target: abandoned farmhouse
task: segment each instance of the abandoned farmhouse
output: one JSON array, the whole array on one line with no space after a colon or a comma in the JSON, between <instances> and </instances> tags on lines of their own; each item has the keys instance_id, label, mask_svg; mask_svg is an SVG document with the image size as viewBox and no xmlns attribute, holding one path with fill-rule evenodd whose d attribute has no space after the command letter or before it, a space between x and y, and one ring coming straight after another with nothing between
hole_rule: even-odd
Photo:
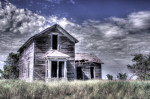
<instances>
[{"instance_id":1,"label":"abandoned farmhouse","mask_svg":"<svg viewBox=\"0 0 150 99\"><path fill-rule=\"evenodd\" d=\"M19 60L19 78L23 80L29 81L38 80L50 81L51 80L71 80L78 79L82 80L95 79L100 79L102 75L101 68L101 66L103 63L98 57L93 54L83 53L75 53L75 44L79 41L71 35L65 30L60 26L57 24L53 25L53 26L46 29L40 33L37 34L28 39L21 47L18 51L20 55Z\"/></svg>"}]
</instances>

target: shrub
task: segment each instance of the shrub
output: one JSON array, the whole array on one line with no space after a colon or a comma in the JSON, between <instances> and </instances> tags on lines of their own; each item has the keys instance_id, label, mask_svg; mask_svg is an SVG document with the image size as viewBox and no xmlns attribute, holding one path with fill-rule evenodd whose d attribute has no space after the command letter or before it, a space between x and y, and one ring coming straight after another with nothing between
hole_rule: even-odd
<instances>
[{"instance_id":1,"label":"shrub","mask_svg":"<svg viewBox=\"0 0 150 99\"><path fill-rule=\"evenodd\" d=\"M126 80L127 78L127 74L125 73L118 73L117 78L120 80Z\"/></svg>"},{"instance_id":2,"label":"shrub","mask_svg":"<svg viewBox=\"0 0 150 99\"><path fill-rule=\"evenodd\" d=\"M113 80L113 76L109 74L105 75L107 76L108 80Z\"/></svg>"}]
</instances>

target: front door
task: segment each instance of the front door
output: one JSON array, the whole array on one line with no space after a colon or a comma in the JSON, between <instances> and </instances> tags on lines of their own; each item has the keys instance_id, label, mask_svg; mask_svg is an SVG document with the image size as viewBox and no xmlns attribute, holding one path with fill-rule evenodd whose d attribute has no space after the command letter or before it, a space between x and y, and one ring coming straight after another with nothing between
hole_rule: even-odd
<instances>
[{"instance_id":1,"label":"front door","mask_svg":"<svg viewBox=\"0 0 150 99\"><path fill-rule=\"evenodd\" d=\"M60 78L64 77L64 61L52 61L51 67L52 65L52 71L51 72L52 78Z\"/></svg>"},{"instance_id":2,"label":"front door","mask_svg":"<svg viewBox=\"0 0 150 99\"><path fill-rule=\"evenodd\" d=\"M94 79L94 67L90 67L90 71L91 79Z\"/></svg>"},{"instance_id":3,"label":"front door","mask_svg":"<svg viewBox=\"0 0 150 99\"><path fill-rule=\"evenodd\" d=\"M77 67L77 78L78 80L82 80L83 78L82 67Z\"/></svg>"}]
</instances>

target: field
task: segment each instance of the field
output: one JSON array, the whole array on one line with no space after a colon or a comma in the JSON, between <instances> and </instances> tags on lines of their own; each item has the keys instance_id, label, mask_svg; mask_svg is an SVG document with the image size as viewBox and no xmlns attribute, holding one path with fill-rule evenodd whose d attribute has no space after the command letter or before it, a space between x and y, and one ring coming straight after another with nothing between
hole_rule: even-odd
<instances>
[{"instance_id":1,"label":"field","mask_svg":"<svg viewBox=\"0 0 150 99\"><path fill-rule=\"evenodd\" d=\"M140 99L146 98L144 99L150 98L150 82L138 81L106 81L98 80L80 81L69 81L71 82L63 81L56 81L47 83L41 82L36 81L31 83L17 80L0 80L0 99L137 99L141 98Z\"/></svg>"}]
</instances>

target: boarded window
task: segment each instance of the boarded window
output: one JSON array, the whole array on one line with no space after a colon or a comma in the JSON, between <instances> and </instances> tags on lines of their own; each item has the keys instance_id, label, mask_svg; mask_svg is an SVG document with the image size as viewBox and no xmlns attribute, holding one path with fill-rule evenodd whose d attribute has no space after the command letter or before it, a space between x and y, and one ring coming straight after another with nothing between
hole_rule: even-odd
<instances>
[{"instance_id":1,"label":"boarded window","mask_svg":"<svg viewBox=\"0 0 150 99\"><path fill-rule=\"evenodd\" d=\"M53 49L57 50L58 42L58 35L52 35L52 49Z\"/></svg>"}]
</instances>

